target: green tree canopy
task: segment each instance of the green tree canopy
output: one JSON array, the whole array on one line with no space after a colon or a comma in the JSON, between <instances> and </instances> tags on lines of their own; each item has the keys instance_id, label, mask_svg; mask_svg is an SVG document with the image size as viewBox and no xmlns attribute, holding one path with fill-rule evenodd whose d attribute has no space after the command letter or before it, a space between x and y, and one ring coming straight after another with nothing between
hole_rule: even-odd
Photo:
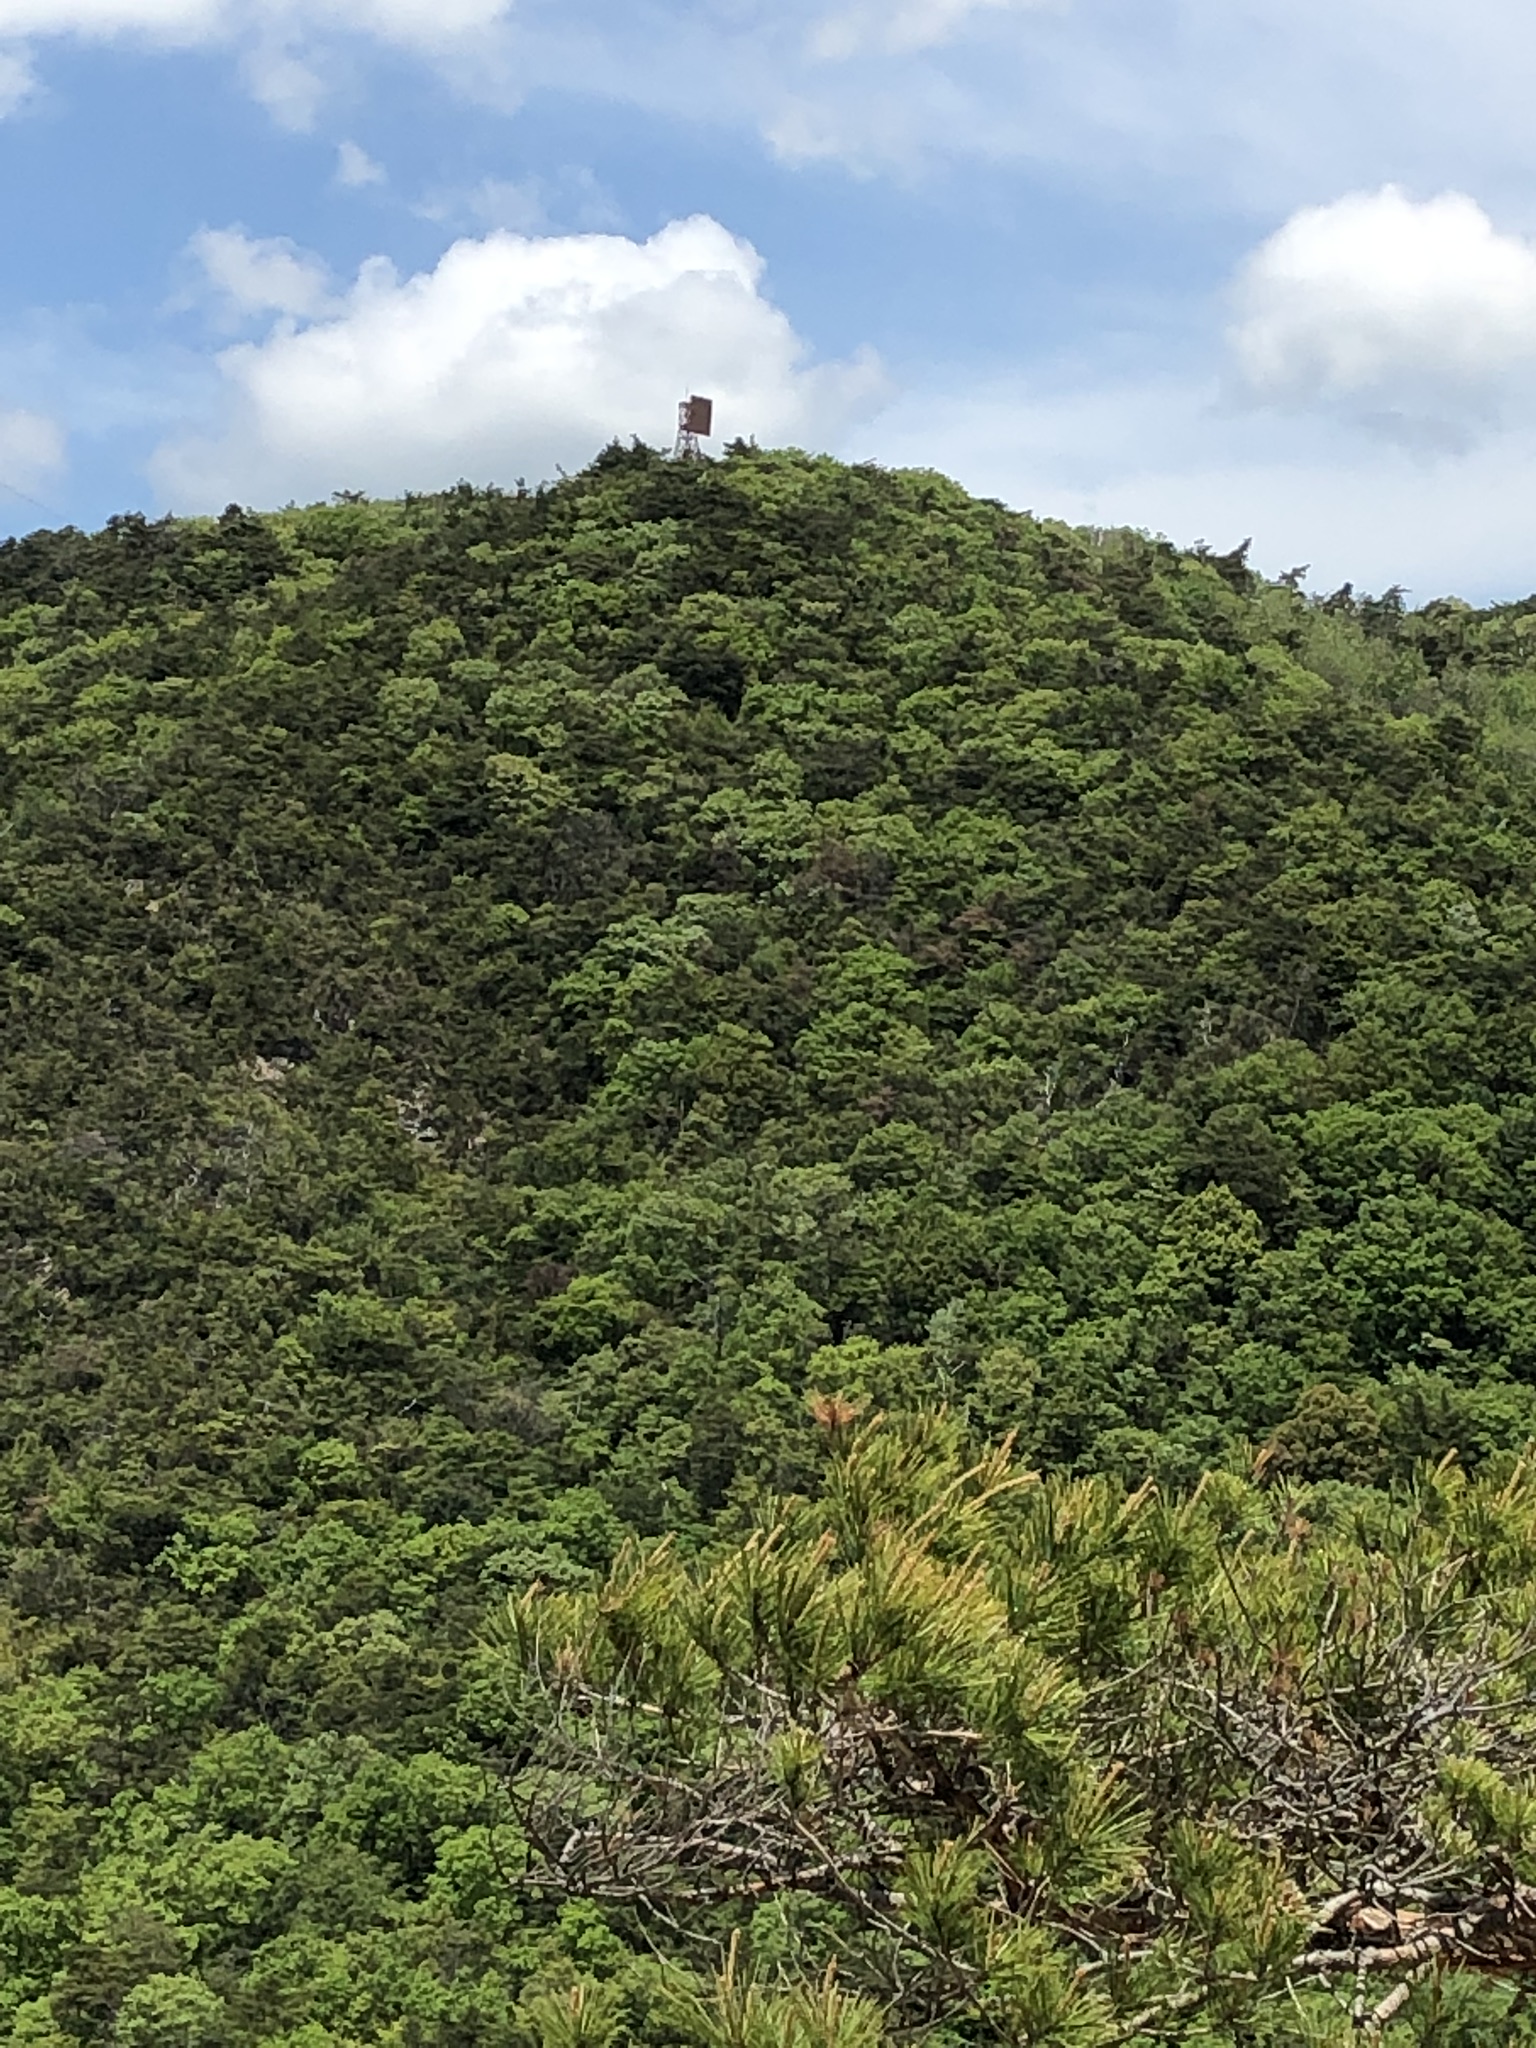
<instances>
[{"instance_id":1,"label":"green tree canopy","mask_svg":"<svg viewBox=\"0 0 1536 2048\"><path fill-rule=\"evenodd\" d=\"M1216 1487L1245 1486L1253 1568L1282 1572L1277 1502L1312 1524L1295 1597L1328 1544L1411 1565L1405 1500L1449 1451L1472 1501L1496 1502L1536 1429L1535 608L1308 597L1229 556L1015 515L941 479L743 447L696 465L619 447L556 487L111 524L0 544L0 1932L0 2045L216 2039L232 2048L495 2048L708 2025L864 2034L901 2008L891 1986L784 1907L674 1935L529 1845L530 1789L511 1766L571 1718L528 1727L485 1632L510 1597L587 1598L622 1555L639 1588L687 1589L776 1522L770 1498L822 1499L830 1452L803 1407L812 1387L902 1414L947 1408L962 1467L1007 1435L1043 1483L998 1497L1010 1542L1049 1498L1120 1504L1206 1528ZM1247 1843L1228 1783L1143 1784L1097 1722L1112 1674L1137 1715L1122 1555L1103 1550L1103 1670L1010 1619L996 1641L1040 1694L1041 1781L1103 1813L1105 1849L1166 1887L1128 1934L1136 1994L1074 1975L1118 1876L1022 1870L1055 1905L1028 1937L1085 2013L1181 1994L1201 1941L1149 1815L1187 1800L1191 1825L1243 1846L1220 1902L1275 1868L1319 1904L1301 1847ZM936 1548L888 1600L949 1588L903 1679L971 1711L999 1564ZM1018 1913L952 1830L958 2026L977 1917ZM719 1973L741 1933L725 1992L685 1973L676 2011L655 1986L704 1940ZM1022 1809L1018 1857L1048 1858L1050 1803ZM1434 2023L1447 2041L1472 1978L1446 1978ZM876 1566L839 1553L824 1568L848 1599ZM1468 1554L1514 1597L1494 1532ZM794 1516L761 1569L802 1554ZM1471 1852L1454 1880L1493 1896Z\"/></svg>"}]
</instances>

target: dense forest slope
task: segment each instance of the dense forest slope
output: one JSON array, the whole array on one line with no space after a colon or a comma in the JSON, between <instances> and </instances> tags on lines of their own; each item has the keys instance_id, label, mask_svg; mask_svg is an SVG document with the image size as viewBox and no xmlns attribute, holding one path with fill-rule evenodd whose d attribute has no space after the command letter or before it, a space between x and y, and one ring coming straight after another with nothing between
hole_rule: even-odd
<instances>
[{"instance_id":1,"label":"dense forest slope","mask_svg":"<svg viewBox=\"0 0 1536 2048\"><path fill-rule=\"evenodd\" d=\"M1311 600L1224 557L1019 518L941 481L745 449L700 466L617 449L557 487L42 534L0 547L0 718L3 722L0 1508L0 2040L180 2048L479 2048L610 2039L517 2002L559 1960L602 1976L629 1937L590 1906L524 1895L497 1836L509 1711L482 1644L489 1615L532 1582L578 1589L631 1532L698 1552L770 1491L816 1487L827 1451L807 1390L903 1409L945 1400L979 1441L1011 1430L1032 1465L1177 1488L1255 1452L1326 1520L1449 1452L1500 1472L1536 1422L1536 609Z\"/></svg>"}]
</instances>

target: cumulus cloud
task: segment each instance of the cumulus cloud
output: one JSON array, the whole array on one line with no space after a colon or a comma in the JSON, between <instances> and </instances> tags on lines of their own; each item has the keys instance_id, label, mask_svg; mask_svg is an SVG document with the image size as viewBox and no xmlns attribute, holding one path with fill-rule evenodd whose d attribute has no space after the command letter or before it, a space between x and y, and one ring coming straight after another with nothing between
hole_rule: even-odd
<instances>
[{"instance_id":1,"label":"cumulus cloud","mask_svg":"<svg viewBox=\"0 0 1536 2048\"><path fill-rule=\"evenodd\" d=\"M19 409L0 412L0 496L13 495L25 498L48 482L65 464L65 436L55 421L33 411Z\"/></svg>"},{"instance_id":2,"label":"cumulus cloud","mask_svg":"<svg viewBox=\"0 0 1536 2048\"><path fill-rule=\"evenodd\" d=\"M313 316L330 305L330 277L323 261L284 238L251 239L240 228L204 229L193 236L188 249L202 268L207 284L225 308L241 318L272 311L296 317Z\"/></svg>"},{"instance_id":3,"label":"cumulus cloud","mask_svg":"<svg viewBox=\"0 0 1536 2048\"><path fill-rule=\"evenodd\" d=\"M1536 243L1501 229L1475 201L1457 192L1417 201L1393 186L1297 210L1239 266L1225 360L1218 320L1191 306L1171 349L1165 334L1158 354L1180 368L1127 375L1117 343L1079 345L1068 359L1037 359L1030 371L965 389L958 396L915 387L868 432L850 438L849 453L944 468L976 491L1087 525L1131 525L1228 548L1251 534L1256 562L1272 574L1308 562L1311 587L1408 585L1420 601L1452 590L1473 599L1508 598L1536 587L1536 506L1528 482L1536 466Z\"/></svg>"},{"instance_id":4,"label":"cumulus cloud","mask_svg":"<svg viewBox=\"0 0 1536 2048\"><path fill-rule=\"evenodd\" d=\"M343 188L356 189L384 182L386 178L384 167L370 157L364 149L354 141L344 140L338 145L336 179Z\"/></svg>"},{"instance_id":5,"label":"cumulus cloud","mask_svg":"<svg viewBox=\"0 0 1536 2048\"><path fill-rule=\"evenodd\" d=\"M1096 375L1089 349L942 404L917 390L881 421L878 452L885 460L930 462L1011 503L1091 525L1134 525L1227 548L1251 534L1257 563L1273 574L1306 561L1314 587L1408 585L1421 600L1452 590L1473 598L1515 595L1536 585L1536 511L1527 482L1536 464L1536 247L1496 226L1472 199L1452 193L1417 202L1390 186L1297 211L1239 267L1226 373L1214 319L1203 333L1193 308L1178 342L1179 371L1125 376L1107 343Z\"/></svg>"},{"instance_id":6,"label":"cumulus cloud","mask_svg":"<svg viewBox=\"0 0 1536 2048\"><path fill-rule=\"evenodd\" d=\"M1395 185L1298 211L1250 257L1237 280L1237 317L1230 340L1248 391L1265 401L1291 404L1342 402L1358 409L1492 416L1536 367L1536 247L1521 237L1499 232L1474 200L1453 191L1417 204Z\"/></svg>"},{"instance_id":7,"label":"cumulus cloud","mask_svg":"<svg viewBox=\"0 0 1536 2048\"><path fill-rule=\"evenodd\" d=\"M586 460L612 437L667 438L679 396L691 388L712 394L723 435L824 443L887 395L883 374L872 356L814 367L785 315L761 292L762 259L707 216L674 222L644 243L606 234L532 238L503 232L455 243L431 271L402 279L384 258L370 259L334 310L297 325L289 314L265 339L227 349L219 359L228 409L218 432L163 444L152 463L157 484L178 510L242 499L268 503L356 487L379 493L546 473ZM220 243L217 261L252 293L307 289L311 271Z\"/></svg>"}]
</instances>

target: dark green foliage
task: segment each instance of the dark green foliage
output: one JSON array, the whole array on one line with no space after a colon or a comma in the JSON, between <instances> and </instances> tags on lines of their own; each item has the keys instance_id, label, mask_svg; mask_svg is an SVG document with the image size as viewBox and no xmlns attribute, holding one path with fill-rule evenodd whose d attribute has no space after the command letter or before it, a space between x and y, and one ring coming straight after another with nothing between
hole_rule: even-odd
<instances>
[{"instance_id":1,"label":"dark green foliage","mask_svg":"<svg viewBox=\"0 0 1536 2048\"><path fill-rule=\"evenodd\" d=\"M565 1997L561 1969L612 1974L609 1928L523 1899L494 1774L516 1732L475 1657L486 1614L509 1588L583 1585L631 1532L702 1548L758 1494L815 1477L802 1397L816 1383L901 1408L947 1398L981 1436L1014 1429L1031 1461L1183 1483L1245 1441L1345 1501L1455 1447L1474 1466L1536 1434L1536 671L1529 610L1306 600L1225 558L1020 519L942 481L746 449L701 466L618 449L558 488L66 531L0 545L0 713L8 823L0 855L0 1263L4 1686L0 1699L0 2018L17 2044L103 2040L501 2048L526 1982Z\"/></svg>"}]
</instances>

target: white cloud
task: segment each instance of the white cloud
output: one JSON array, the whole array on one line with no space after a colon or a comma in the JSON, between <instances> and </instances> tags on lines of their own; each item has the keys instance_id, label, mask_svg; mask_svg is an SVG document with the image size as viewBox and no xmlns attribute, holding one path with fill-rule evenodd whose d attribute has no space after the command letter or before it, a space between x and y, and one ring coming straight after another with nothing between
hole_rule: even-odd
<instances>
[{"instance_id":1,"label":"white cloud","mask_svg":"<svg viewBox=\"0 0 1536 2048\"><path fill-rule=\"evenodd\" d=\"M203 230L193 236L188 249L201 266L210 287L230 311L242 318L271 311L295 317L313 316L326 310L331 303L329 273L321 260L285 238L253 239L237 228Z\"/></svg>"},{"instance_id":2,"label":"white cloud","mask_svg":"<svg viewBox=\"0 0 1536 2048\"><path fill-rule=\"evenodd\" d=\"M439 49L502 20L512 0L0 0L0 37L11 39L69 36L91 39L132 33L173 44L255 34L282 48L292 40L334 29L363 31L390 43L423 50Z\"/></svg>"},{"instance_id":3,"label":"white cloud","mask_svg":"<svg viewBox=\"0 0 1536 2048\"><path fill-rule=\"evenodd\" d=\"M0 120L14 112L35 90L35 77L30 63L24 54L0 49Z\"/></svg>"},{"instance_id":4,"label":"white cloud","mask_svg":"<svg viewBox=\"0 0 1536 2048\"><path fill-rule=\"evenodd\" d=\"M1238 412L1220 403L1214 362L1209 375L1127 377L1062 363L1031 378L999 377L956 398L934 381L908 392L877 424L845 438L849 456L942 469L974 491L1045 516L1092 526L1127 525L1165 534L1183 546L1202 539L1223 550L1252 535L1254 564L1273 575L1305 562L1310 588L1408 586L1416 602L1452 592L1479 601L1536 591L1536 502L1528 483L1536 467L1536 422L1487 439L1462 452L1425 457L1325 413Z\"/></svg>"},{"instance_id":5,"label":"white cloud","mask_svg":"<svg viewBox=\"0 0 1536 2048\"><path fill-rule=\"evenodd\" d=\"M229 405L220 432L162 445L152 470L166 498L180 510L241 499L266 503L356 487L379 493L444 486L463 474L479 481L546 475L558 464L580 464L614 436L668 439L678 397L691 388L712 394L722 435L823 443L886 396L883 375L872 357L814 367L786 317L761 292L762 259L711 218L676 221L642 244L606 234L530 239L502 232L454 243L432 271L401 280L384 258L371 259L336 311L298 327L286 320L264 341L229 348L219 359ZM290 274L255 258L256 280ZM238 251L227 267L237 281L248 275Z\"/></svg>"},{"instance_id":6,"label":"white cloud","mask_svg":"<svg viewBox=\"0 0 1536 2048\"><path fill-rule=\"evenodd\" d=\"M598 232L620 229L624 224L623 212L589 167L568 164L550 176L536 175L518 181L486 177L469 188L436 190L418 202L413 210L421 217L435 222L484 229L506 229L516 234L533 235L567 231Z\"/></svg>"},{"instance_id":7,"label":"white cloud","mask_svg":"<svg viewBox=\"0 0 1536 2048\"><path fill-rule=\"evenodd\" d=\"M1392 175L1429 190L1455 184L1503 204L1529 205L1529 82L1536 67L1536 9L1508 0L1244 0L699 0L518 0L508 22L517 80L639 103L654 111L754 128L786 153L834 157L861 169L910 168L935 155L1061 166L1080 182L1124 195L1131 174L1196 211L1273 210Z\"/></svg>"},{"instance_id":8,"label":"white cloud","mask_svg":"<svg viewBox=\"0 0 1536 2048\"><path fill-rule=\"evenodd\" d=\"M242 69L249 91L280 127L296 133L306 133L315 126L327 87L316 65L279 38L263 33L246 49Z\"/></svg>"},{"instance_id":9,"label":"white cloud","mask_svg":"<svg viewBox=\"0 0 1536 2048\"><path fill-rule=\"evenodd\" d=\"M466 215L477 225L525 235L534 235L546 231L550 225L546 182L537 176L521 180L509 180L487 177L467 192L442 202L437 210L439 218L453 214Z\"/></svg>"},{"instance_id":10,"label":"white cloud","mask_svg":"<svg viewBox=\"0 0 1536 2048\"><path fill-rule=\"evenodd\" d=\"M515 0L0 0L0 116L30 87L30 62L24 44L57 37L91 41L128 37L171 49L225 44L238 52L248 88L282 126L295 130L311 129L327 89L325 56L330 43L339 36L361 35L450 67L479 45L481 79L500 82L501 68L483 47L507 16Z\"/></svg>"},{"instance_id":11,"label":"white cloud","mask_svg":"<svg viewBox=\"0 0 1536 2048\"><path fill-rule=\"evenodd\" d=\"M1251 534L1256 562L1271 573L1309 562L1312 587L1408 585L1420 601L1451 591L1479 600L1536 590L1536 356L1536 243L1499 229L1472 199L1454 192L1417 202L1393 186L1298 210L1239 267L1225 362L1213 310L1189 308L1182 331L1137 342L1141 359L1181 360L1177 372L1125 371L1125 339L1080 343L1073 360L1047 361L950 396L930 374L868 432L850 438L848 453L944 468L973 489L1048 515L1090 525L1130 525L1227 548Z\"/></svg>"},{"instance_id":12,"label":"white cloud","mask_svg":"<svg viewBox=\"0 0 1536 2048\"><path fill-rule=\"evenodd\" d=\"M0 40L128 34L172 44L225 42L242 54L253 90L290 126L312 121L338 36L364 36L435 62L466 95L504 105L537 88L573 91L756 131L787 153L831 156L863 168L908 167L933 153L1052 164L1105 188L1135 171L1199 208L1279 205L1395 175L1430 189L1451 184L1522 204L1530 182L1529 81L1536 63L1536 10L1510 0L1222 0L649 0L253 0L0 0Z\"/></svg>"},{"instance_id":13,"label":"white cloud","mask_svg":"<svg viewBox=\"0 0 1536 2048\"><path fill-rule=\"evenodd\" d=\"M871 49L894 54L912 54L950 41L978 15L1051 4L1051 0L900 0L893 6L886 0L860 0L816 22L810 38L810 54L821 61L841 61Z\"/></svg>"},{"instance_id":14,"label":"white cloud","mask_svg":"<svg viewBox=\"0 0 1536 2048\"><path fill-rule=\"evenodd\" d=\"M65 436L55 421L31 410L0 411L0 498L11 494L25 498L63 468L65 457Z\"/></svg>"},{"instance_id":15,"label":"white cloud","mask_svg":"<svg viewBox=\"0 0 1536 2048\"><path fill-rule=\"evenodd\" d=\"M849 453L944 468L974 490L1078 524L1134 526L1224 548L1252 535L1255 562L1272 574L1308 562L1311 587L1407 585L1419 601L1451 591L1479 600L1536 590L1536 503L1528 482L1536 467L1536 243L1497 228L1476 202L1456 192L1417 202L1393 186L1298 210L1239 267L1225 362L1212 310L1189 308L1183 331L1138 342L1141 359L1181 360L1177 372L1126 371L1123 337L949 395L936 373L846 446Z\"/></svg>"},{"instance_id":16,"label":"white cloud","mask_svg":"<svg viewBox=\"0 0 1536 2048\"><path fill-rule=\"evenodd\" d=\"M354 141L344 140L338 145L336 181L345 188L354 189L385 182L386 176L385 169Z\"/></svg>"},{"instance_id":17,"label":"white cloud","mask_svg":"<svg viewBox=\"0 0 1536 2048\"><path fill-rule=\"evenodd\" d=\"M1238 319L1230 337L1239 368L1250 391L1262 399L1291 404L1346 401L1355 406L1425 414L1491 411L1536 364L1536 248L1518 236L1500 233L1473 199L1453 192L1417 204L1395 186L1298 211L1245 263L1237 285Z\"/></svg>"},{"instance_id":18,"label":"white cloud","mask_svg":"<svg viewBox=\"0 0 1536 2048\"><path fill-rule=\"evenodd\" d=\"M214 31L221 15L221 0L0 0L0 37L15 38L67 35L96 38L132 32L171 43L200 40Z\"/></svg>"}]
</instances>

